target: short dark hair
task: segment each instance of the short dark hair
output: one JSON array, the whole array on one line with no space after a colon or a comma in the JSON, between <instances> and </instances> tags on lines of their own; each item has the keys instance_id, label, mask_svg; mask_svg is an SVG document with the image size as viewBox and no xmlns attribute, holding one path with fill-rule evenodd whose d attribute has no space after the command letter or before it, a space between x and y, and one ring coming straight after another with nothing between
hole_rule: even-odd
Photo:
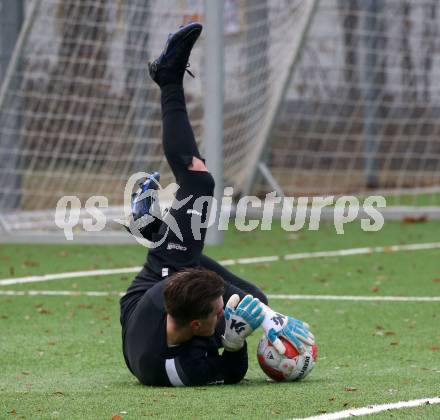
<instances>
[{"instance_id":1,"label":"short dark hair","mask_svg":"<svg viewBox=\"0 0 440 420\"><path fill-rule=\"evenodd\" d=\"M214 310L212 302L224 294L224 280L219 275L212 271L202 268L187 268L170 276L164 289L165 308L167 312L175 321L179 326L183 326L192 320L205 318Z\"/></svg>"}]
</instances>

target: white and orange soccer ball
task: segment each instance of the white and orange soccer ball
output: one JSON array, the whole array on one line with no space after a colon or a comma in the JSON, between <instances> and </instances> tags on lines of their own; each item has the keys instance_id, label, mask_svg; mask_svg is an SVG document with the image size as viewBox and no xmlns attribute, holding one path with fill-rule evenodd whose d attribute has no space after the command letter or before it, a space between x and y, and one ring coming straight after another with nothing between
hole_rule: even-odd
<instances>
[{"instance_id":1,"label":"white and orange soccer ball","mask_svg":"<svg viewBox=\"0 0 440 420\"><path fill-rule=\"evenodd\" d=\"M261 368L269 377L276 381L294 381L303 379L312 371L316 363L317 357L317 348L316 344L312 346L307 346L304 353L301 355L291 343L282 337L280 338L286 349L285 354L281 355L273 346L265 335L260 340L257 352L257 358Z\"/></svg>"}]
</instances>

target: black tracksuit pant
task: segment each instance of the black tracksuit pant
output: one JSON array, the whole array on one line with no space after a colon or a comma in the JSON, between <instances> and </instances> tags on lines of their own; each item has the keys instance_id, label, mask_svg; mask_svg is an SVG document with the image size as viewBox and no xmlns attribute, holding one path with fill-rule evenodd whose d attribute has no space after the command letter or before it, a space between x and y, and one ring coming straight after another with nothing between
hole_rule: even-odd
<instances>
[{"instance_id":1,"label":"black tracksuit pant","mask_svg":"<svg viewBox=\"0 0 440 420\"><path fill-rule=\"evenodd\" d=\"M163 145L164 153L179 186L176 196L176 201L181 201L193 196L184 205L177 209L171 207L170 214L176 221L181 233L180 239L176 232L171 231L166 223L162 223L158 233L152 236L154 241L160 240L166 235L162 244L156 248L150 249L147 261L150 268L158 275L165 277L174 272L186 267L202 266L219 274L227 284L226 292L224 297L225 303L232 294L237 293L242 297L248 293L259 298L262 302L267 303L267 299L263 292L254 285L238 277L210 258L202 254L206 232L206 228L200 228L200 238L195 238L191 228L194 218L200 217L202 222L206 221L208 206L203 207L202 215L192 211L195 201L201 197L212 197L214 190L214 179L209 172L194 171L187 168L192 164L193 156L203 160L198 149L193 131L188 117L183 87L179 85L166 85L161 90L162 117L163 121Z\"/></svg>"}]
</instances>

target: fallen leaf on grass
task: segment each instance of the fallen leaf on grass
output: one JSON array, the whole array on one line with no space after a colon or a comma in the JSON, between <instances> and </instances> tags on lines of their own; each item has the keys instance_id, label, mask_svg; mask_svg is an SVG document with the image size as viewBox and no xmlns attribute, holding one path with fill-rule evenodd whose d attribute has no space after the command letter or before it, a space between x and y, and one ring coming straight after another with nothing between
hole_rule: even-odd
<instances>
[{"instance_id":1,"label":"fallen leaf on grass","mask_svg":"<svg viewBox=\"0 0 440 420\"><path fill-rule=\"evenodd\" d=\"M38 307L40 308L37 308L37 311L41 314L46 315L51 314L51 310L50 312L49 310L42 307Z\"/></svg>"},{"instance_id":2,"label":"fallen leaf on grass","mask_svg":"<svg viewBox=\"0 0 440 420\"><path fill-rule=\"evenodd\" d=\"M430 351L435 352L440 350L440 346L431 346L430 349Z\"/></svg>"},{"instance_id":3,"label":"fallen leaf on grass","mask_svg":"<svg viewBox=\"0 0 440 420\"><path fill-rule=\"evenodd\" d=\"M90 309L94 306L91 304L79 304L75 306L78 308L81 309Z\"/></svg>"},{"instance_id":4,"label":"fallen leaf on grass","mask_svg":"<svg viewBox=\"0 0 440 420\"><path fill-rule=\"evenodd\" d=\"M58 395L63 396L66 395L61 391L56 391L52 394L54 395Z\"/></svg>"},{"instance_id":5,"label":"fallen leaf on grass","mask_svg":"<svg viewBox=\"0 0 440 420\"><path fill-rule=\"evenodd\" d=\"M118 415L113 415L111 419L112 420L122 420L122 417Z\"/></svg>"},{"instance_id":6,"label":"fallen leaf on grass","mask_svg":"<svg viewBox=\"0 0 440 420\"><path fill-rule=\"evenodd\" d=\"M8 413L12 415L14 416L18 414L17 413L15 409L12 410Z\"/></svg>"},{"instance_id":7,"label":"fallen leaf on grass","mask_svg":"<svg viewBox=\"0 0 440 420\"><path fill-rule=\"evenodd\" d=\"M380 291L380 288L377 286L373 286L375 287L372 287L371 291L374 293L376 293Z\"/></svg>"},{"instance_id":8,"label":"fallen leaf on grass","mask_svg":"<svg viewBox=\"0 0 440 420\"><path fill-rule=\"evenodd\" d=\"M350 392L358 391L357 390L357 388L353 387L345 387L345 391Z\"/></svg>"},{"instance_id":9,"label":"fallen leaf on grass","mask_svg":"<svg viewBox=\"0 0 440 420\"><path fill-rule=\"evenodd\" d=\"M395 332L391 331L386 331L385 334L387 336L395 336L396 334Z\"/></svg>"},{"instance_id":10,"label":"fallen leaf on grass","mask_svg":"<svg viewBox=\"0 0 440 420\"><path fill-rule=\"evenodd\" d=\"M262 270L261 269L263 270L269 268L269 265L267 264L257 264L256 263L255 268Z\"/></svg>"},{"instance_id":11,"label":"fallen leaf on grass","mask_svg":"<svg viewBox=\"0 0 440 420\"><path fill-rule=\"evenodd\" d=\"M38 267L39 265L39 263L35 261L31 260L26 260L22 262L25 267Z\"/></svg>"},{"instance_id":12,"label":"fallen leaf on grass","mask_svg":"<svg viewBox=\"0 0 440 420\"><path fill-rule=\"evenodd\" d=\"M436 278L432 280L434 281L432 282L440 283L440 278Z\"/></svg>"},{"instance_id":13,"label":"fallen leaf on grass","mask_svg":"<svg viewBox=\"0 0 440 420\"><path fill-rule=\"evenodd\" d=\"M421 215L423 216L407 216L403 218L403 223L408 224L419 223L423 223L427 221L428 219L426 215Z\"/></svg>"},{"instance_id":14,"label":"fallen leaf on grass","mask_svg":"<svg viewBox=\"0 0 440 420\"><path fill-rule=\"evenodd\" d=\"M176 394L169 392L165 392L164 391L163 396L172 397L176 397Z\"/></svg>"}]
</instances>

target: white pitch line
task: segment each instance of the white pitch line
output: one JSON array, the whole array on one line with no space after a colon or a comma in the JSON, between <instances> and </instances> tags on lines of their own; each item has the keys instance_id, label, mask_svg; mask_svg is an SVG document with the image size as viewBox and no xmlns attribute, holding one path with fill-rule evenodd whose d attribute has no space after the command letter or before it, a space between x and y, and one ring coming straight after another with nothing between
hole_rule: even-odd
<instances>
[{"instance_id":1,"label":"white pitch line","mask_svg":"<svg viewBox=\"0 0 440 420\"><path fill-rule=\"evenodd\" d=\"M360 296L328 295L297 295L275 294L269 294L267 298L277 300L307 300L330 301L376 301L399 302L440 302L440 297L413 297L391 296ZM71 296L75 297L84 296L100 297L115 296L123 296L125 292L109 291L82 291L60 290L0 290L0 296Z\"/></svg>"},{"instance_id":2,"label":"white pitch line","mask_svg":"<svg viewBox=\"0 0 440 420\"><path fill-rule=\"evenodd\" d=\"M60 290L34 290L24 291L4 290L0 290L0 296L70 296L77 297L84 296L99 297L118 296L122 296L126 293L120 292L114 292L92 291L81 291L83 292Z\"/></svg>"},{"instance_id":3,"label":"white pitch line","mask_svg":"<svg viewBox=\"0 0 440 420\"><path fill-rule=\"evenodd\" d=\"M76 278L85 277L100 276L120 274L131 273L136 273L140 271L143 267L131 267L127 268L111 269L93 270L72 272L68 272L55 274L51 274L36 276L32 276L17 278L12 278L0 280L0 286L7 285L38 282L55 280Z\"/></svg>"},{"instance_id":4,"label":"white pitch line","mask_svg":"<svg viewBox=\"0 0 440 420\"><path fill-rule=\"evenodd\" d=\"M331 251L307 252L303 253L287 254L283 256L267 256L246 258L230 259L219 261L223 266L240 265L273 262L285 260L295 260L315 258L336 257L341 257L366 254L424 250L436 249L440 249L440 242L424 243L404 245L399 245L370 247L346 249ZM9 278L0 280L0 286L56 280L84 277L112 275L131 273L136 273L140 271L142 267L128 267L128 268L81 271L35 276L31 276L18 278Z\"/></svg>"},{"instance_id":5,"label":"white pitch line","mask_svg":"<svg viewBox=\"0 0 440 420\"><path fill-rule=\"evenodd\" d=\"M347 249L332 251L328 251L305 253L288 254L284 256L284 260L291 260L313 258L331 257L346 256L379 253L425 250L434 249L440 249L440 242L436 242L434 243L426 243L402 245L383 246L358 248Z\"/></svg>"},{"instance_id":6,"label":"white pitch line","mask_svg":"<svg viewBox=\"0 0 440 420\"><path fill-rule=\"evenodd\" d=\"M425 398L407 401L403 401L399 402L376 405L372 405L360 408L348 409L343 411L325 414L299 419L291 419L294 420L335 420L359 416L363 416L385 411L416 407L424 405L429 405L440 404L440 397L433 397L431 398Z\"/></svg>"},{"instance_id":7,"label":"white pitch line","mask_svg":"<svg viewBox=\"0 0 440 420\"><path fill-rule=\"evenodd\" d=\"M279 260L284 257L274 256L265 256L261 257L241 258L234 260L234 265L255 264L267 262L274 262Z\"/></svg>"},{"instance_id":8,"label":"white pitch line","mask_svg":"<svg viewBox=\"0 0 440 420\"><path fill-rule=\"evenodd\" d=\"M272 295L270 294L266 296L270 299L301 300L308 300L347 301L383 301L406 302L440 302L440 296L430 297L419 297L411 296L413 297L399 296L372 296L328 295L298 295L280 294Z\"/></svg>"}]
</instances>

